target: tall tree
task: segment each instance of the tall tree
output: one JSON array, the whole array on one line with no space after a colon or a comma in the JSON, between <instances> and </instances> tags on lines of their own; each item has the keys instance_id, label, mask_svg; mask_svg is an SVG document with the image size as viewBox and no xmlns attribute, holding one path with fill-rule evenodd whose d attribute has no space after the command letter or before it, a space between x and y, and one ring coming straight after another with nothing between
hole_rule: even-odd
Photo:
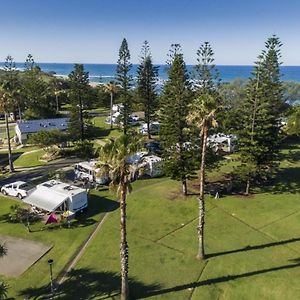
<instances>
[{"instance_id":1,"label":"tall tree","mask_svg":"<svg viewBox=\"0 0 300 300\"><path fill-rule=\"evenodd\" d=\"M150 124L153 119L153 115L157 108L157 100L156 85L158 77L158 67L154 66L152 62L152 58L149 45L146 40L143 44L141 54L141 60L137 70L137 88L139 96L143 105L143 109L145 113L145 117L147 126L148 138L151 139Z\"/></svg>"},{"instance_id":2,"label":"tall tree","mask_svg":"<svg viewBox=\"0 0 300 300\"><path fill-rule=\"evenodd\" d=\"M198 231L199 245L197 257L199 259L205 259L204 236L205 214L204 190L205 184L206 156L207 148L207 140L210 128L216 126L215 114L219 104L218 85L219 81L218 77L218 73L213 63L214 61L214 53L209 43L206 42L202 44L197 52L197 59L195 85L196 97L189 106L190 110L188 117L189 123L194 124L198 127L200 133L199 138L201 153L201 158L199 180L199 218Z\"/></svg>"},{"instance_id":3,"label":"tall tree","mask_svg":"<svg viewBox=\"0 0 300 300\"><path fill-rule=\"evenodd\" d=\"M100 165L105 172L109 169L112 181L112 185L119 185L118 192L120 204L120 249L121 271L121 299L125 300L129 299L128 272L128 258L129 254L128 249L126 222L126 196L130 189L130 179L132 176L132 169L128 161L128 157L137 151L138 147L138 137L135 135L126 135L124 134L118 138L109 142L103 146L100 152Z\"/></svg>"},{"instance_id":4,"label":"tall tree","mask_svg":"<svg viewBox=\"0 0 300 300\"><path fill-rule=\"evenodd\" d=\"M109 93L110 95L110 126L111 130L113 126L112 118L113 112L113 101L114 97L117 92L119 88L117 84L113 81L111 81L105 85L105 92Z\"/></svg>"},{"instance_id":5,"label":"tall tree","mask_svg":"<svg viewBox=\"0 0 300 300\"><path fill-rule=\"evenodd\" d=\"M26 60L25 65L25 69L22 84L22 96L25 102L26 108L25 114L26 118L32 119L47 118L55 115L54 107L48 97L48 90L47 85L43 79L43 75L40 68L36 64L31 54L29 54Z\"/></svg>"},{"instance_id":6,"label":"tall tree","mask_svg":"<svg viewBox=\"0 0 300 300\"><path fill-rule=\"evenodd\" d=\"M160 135L164 150L163 154L165 162L164 166L166 174L172 178L181 182L183 194L187 196L187 180L193 172L195 166L191 149L194 148L187 145L191 142L186 118L188 113L188 105L191 100L191 95L189 78L187 72L186 67L181 50L180 45L175 44L171 46L168 74L168 79L165 83L161 100L160 118L161 126Z\"/></svg>"},{"instance_id":7,"label":"tall tree","mask_svg":"<svg viewBox=\"0 0 300 300\"><path fill-rule=\"evenodd\" d=\"M87 103L87 97L89 89L89 73L84 71L84 66L81 64L74 64L74 70L69 74L70 88L70 93L69 95L72 108L71 107L71 112L68 130L71 136L75 139L80 138L82 142L86 138L85 125L86 113L85 115L84 108Z\"/></svg>"},{"instance_id":8,"label":"tall tree","mask_svg":"<svg viewBox=\"0 0 300 300\"><path fill-rule=\"evenodd\" d=\"M286 127L287 133L291 135L295 135L300 137L300 105L297 105L292 107L290 115L289 114L288 119Z\"/></svg>"},{"instance_id":9,"label":"tall tree","mask_svg":"<svg viewBox=\"0 0 300 300\"><path fill-rule=\"evenodd\" d=\"M124 38L121 44L119 51L119 56L117 64L117 72L116 76L117 82L120 87L120 99L124 107L123 113L122 115L122 119L124 134L126 134L128 130L129 126L129 118L131 113L132 107L132 101L130 93L130 90L132 86L132 75L130 75L130 72L132 65L130 62L130 52L128 48L128 44L126 39Z\"/></svg>"},{"instance_id":10,"label":"tall tree","mask_svg":"<svg viewBox=\"0 0 300 300\"><path fill-rule=\"evenodd\" d=\"M281 56L280 49L282 45L278 37L273 36L266 41L265 48L259 56L254 69L253 75L248 86L248 95L241 110L240 117L239 140L239 147L244 170L247 165L251 166L247 179L245 194L249 194L251 180L255 177L258 179L266 179L276 166L276 162L278 158L279 147L280 143L281 117L284 101L282 83L280 79L280 64L279 60Z\"/></svg>"},{"instance_id":11,"label":"tall tree","mask_svg":"<svg viewBox=\"0 0 300 300\"><path fill-rule=\"evenodd\" d=\"M14 60L12 56L8 55L5 60L4 67L5 74L4 78L4 82L3 82L5 90L8 92L11 98L11 105L12 103L11 111L14 115L14 119L16 119L16 113L15 115L16 108L18 111L20 121L22 117L21 114L21 84L19 76L19 73L17 72Z\"/></svg>"},{"instance_id":12,"label":"tall tree","mask_svg":"<svg viewBox=\"0 0 300 300\"><path fill-rule=\"evenodd\" d=\"M10 112L14 111L15 106L20 93L19 88L19 84L14 62L12 57L9 55L6 57L4 69L5 70L4 79L1 86L0 95L0 107L3 112L4 110L5 116L6 130L8 146L8 157L10 173L14 171L14 166L13 166L11 146L9 126L8 119Z\"/></svg>"}]
</instances>

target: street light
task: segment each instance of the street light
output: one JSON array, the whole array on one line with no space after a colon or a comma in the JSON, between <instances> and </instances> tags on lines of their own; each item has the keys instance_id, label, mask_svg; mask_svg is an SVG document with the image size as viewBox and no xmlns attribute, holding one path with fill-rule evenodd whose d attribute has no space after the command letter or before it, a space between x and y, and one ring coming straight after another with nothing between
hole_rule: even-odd
<instances>
[{"instance_id":1,"label":"street light","mask_svg":"<svg viewBox=\"0 0 300 300\"><path fill-rule=\"evenodd\" d=\"M49 259L48 262L50 270L50 279L51 295L51 299L53 299L54 293L53 279L52 266L52 265L54 261L53 259Z\"/></svg>"}]
</instances>

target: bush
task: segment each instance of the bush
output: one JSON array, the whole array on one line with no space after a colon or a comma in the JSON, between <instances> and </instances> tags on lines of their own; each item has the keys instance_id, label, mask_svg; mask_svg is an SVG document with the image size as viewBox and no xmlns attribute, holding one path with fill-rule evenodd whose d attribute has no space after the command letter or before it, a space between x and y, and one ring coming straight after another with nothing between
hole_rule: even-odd
<instances>
[{"instance_id":1,"label":"bush","mask_svg":"<svg viewBox=\"0 0 300 300\"><path fill-rule=\"evenodd\" d=\"M79 141L75 143L74 152L75 155L80 158L85 159L89 159L94 157L95 155L95 151L93 145L90 141L85 140L83 141Z\"/></svg>"}]
</instances>

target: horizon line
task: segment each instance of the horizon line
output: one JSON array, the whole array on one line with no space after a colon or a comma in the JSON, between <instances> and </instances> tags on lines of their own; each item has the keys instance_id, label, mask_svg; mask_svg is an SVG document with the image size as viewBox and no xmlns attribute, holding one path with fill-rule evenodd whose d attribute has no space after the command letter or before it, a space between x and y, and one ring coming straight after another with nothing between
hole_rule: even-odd
<instances>
[{"instance_id":1,"label":"horizon line","mask_svg":"<svg viewBox=\"0 0 300 300\"><path fill-rule=\"evenodd\" d=\"M35 60L35 64L39 65L40 64L68 64L73 65L77 64L90 65L117 65L117 63L101 63L79 62L36 62ZM214 64L217 66L232 66L251 67L255 66L255 63L251 64ZM300 65L284 64L283 64L279 66L282 67L300 67ZM168 64L164 63L155 63L152 65L159 66L164 66ZM198 64L190 64L186 63L187 66L194 66ZM17 61L14 63L19 64L25 64L25 62L17 62ZM139 65L139 63L130 63L133 65ZM0 64L5 63L5 61L1 61Z\"/></svg>"}]
</instances>

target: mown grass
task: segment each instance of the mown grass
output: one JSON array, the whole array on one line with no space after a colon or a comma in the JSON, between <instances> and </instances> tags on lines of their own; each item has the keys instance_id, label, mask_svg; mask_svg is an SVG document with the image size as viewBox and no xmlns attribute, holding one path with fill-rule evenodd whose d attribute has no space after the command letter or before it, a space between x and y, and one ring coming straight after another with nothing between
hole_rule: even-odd
<instances>
[{"instance_id":1,"label":"mown grass","mask_svg":"<svg viewBox=\"0 0 300 300\"><path fill-rule=\"evenodd\" d=\"M294 146L291 153L283 151L281 166L273 185L265 189L259 189L257 193L249 197L229 195L216 199L206 194L206 215L205 244L207 257L206 261L198 261L196 257L198 246L197 232L198 212L197 194L184 197L180 194L181 184L165 178L142 180L133 183L133 193L128 197L127 210L127 222L129 249L129 264L130 290L132 299L209 299L234 299L300 299L299 279L300 273L300 237L299 233L300 205L299 187L300 183L300 162L295 157L300 149ZM119 238L119 209L110 212L102 227L66 281L56 292L59 299L119 299L120 281ZM94 203L98 211L88 213L94 217L83 217L79 226L75 226L71 229L65 228L27 233L24 226L2 222L0 232L55 244L53 249L35 265L17 279L5 279L11 285L9 297L37 299L49 290L47 258L55 259L54 271L56 276L90 231L95 220L103 215L102 203L115 204L116 195L103 188L100 192L93 192L100 196ZM237 161L226 160L216 175L224 176L224 172L230 172ZM5 214L9 208L6 197L0 203L1 213ZM283 188L290 184L290 189Z\"/></svg>"},{"instance_id":2,"label":"mown grass","mask_svg":"<svg viewBox=\"0 0 300 300\"><path fill-rule=\"evenodd\" d=\"M9 278L2 276L1 278L9 285L8 296L14 299L25 299L31 290L37 290L41 289L44 293L48 293L49 273L49 267L47 262L50 257L54 260L53 270L55 278L76 252L82 243L86 240L88 236L95 227L97 221L101 220L107 210L111 209L112 205L116 208L116 203L106 198L103 191L100 197L98 192L94 191L90 193L89 202L89 209L83 214L78 216L71 224L71 228L56 226L50 226L40 222L30 226L32 232L28 232L24 225L12 223L8 222L7 218L12 205L21 203L7 197L0 197L0 220L1 224L0 229L0 234L14 236L37 241L53 246L51 250L37 262L18 278Z\"/></svg>"},{"instance_id":3,"label":"mown grass","mask_svg":"<svg viewBox=\"0 0 300 300\"><path fill-rule=\"evenodd\" d=\"M300 237L299 232L300 210L300 198L298 190L279 190L291 177L282 182L283 178L279 172L274 187L249 197L237 196L227 196L217 199L206 196L206 219L205 242L207 258L204 262L196 260L198 242L197 238L198 206L196 195L185 198L180 195L180 184L167 179L160 179L139 181L134 184L134 190L128 199L128 218L129 264L131 295L133 299L231 299L299 299L300 295L298 280L300 273ZM120 286L119 237L119 211L114 211L106 220L102 228L77 265L73 274L59 292L65 300L76 296L83 299L118 299ZM289 172L290 168L300 168L300 162L296 161L291 165L286 165L287 157L282 160L281 171ZM294 175L293 182L299 181L299 169Z\"/></svg>"},{"instance_id":4,"label":"mown grass","mask_svg":"<svg viewBox=\"0 0 300 300\"><path fill-rule=\"evenodd\" d=\"M14 166L17 167L32 167L41 166L47 164L47 162L41 160L43 155L45 154L45 151L42 149L40 149L30 153L26 153L26 152L21 155L16 159L14 161Z\"/></svg>"}]
</instances>

